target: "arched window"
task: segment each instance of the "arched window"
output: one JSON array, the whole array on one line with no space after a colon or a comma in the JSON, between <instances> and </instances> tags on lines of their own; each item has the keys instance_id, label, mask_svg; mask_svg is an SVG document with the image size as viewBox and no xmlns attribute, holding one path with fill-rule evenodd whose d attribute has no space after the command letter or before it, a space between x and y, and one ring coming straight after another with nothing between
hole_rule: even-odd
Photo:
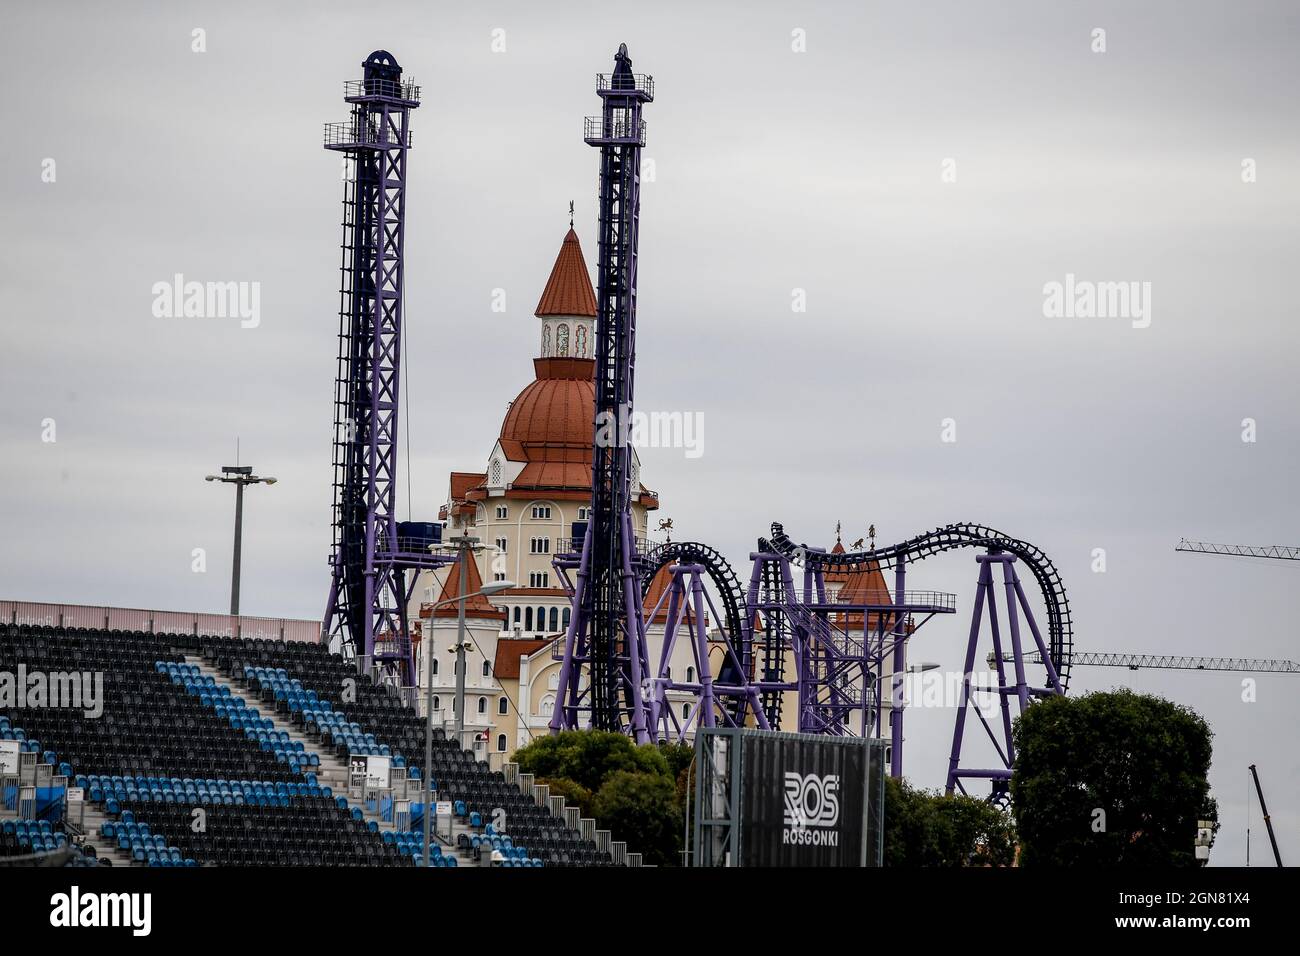
<instances>
[{"instance_id":1,"label":"arched window","mask_svg":"<svg viewBox=\"0 0 1300 956\"><path fill-rule=\"evenodd\" d=\"M550 716L554 708L554 696L548 695L541 700L539 707L539 716Z\"/></svg>"},{"instance_id":2,"label":"arched window","mask_svg":"<svg viewBox=\"0 0 1300 956\"><path fill-rule=\"evenodd\" d=\"M549 629L553 632L559 630L559 609L556 607L551 607L549 613Z\"/></svg>"},{"instance_id":3,"label":"arched window","mask_svg":"<svg viewBox=\"0 0 1300 956\"><path fill-rule=\"evenodd\" d=\"M491 675L491 662L485 660L482 665L482 674L485 678Z\"/></svg>"},{"instance_id":4,"label":"arched window","mask_svg":"<svg viewBox=\"0 0 1300 956\"><path fill-rule=\"evenodd\" d=\"M500 459L493 459L490 469L490 484L494 486L501 485L502 468Z\"/></svg>"},{"instance_id":5,"label":"arched window","mask_svg":"<svg viewBox=\"0 0 1300 956\"><path fill-rule=\"evenodd\" d=\"M432 698L432 709L436 711L441 709L440 704L440 697L436 695Z\"/></svg>"},{"instance_id":6,"label":"arched window","mask_svg":"<svg viewBox=\"0 0 1300 956\"><path fill-rule=\"evenodd\" d=\"M508 698L503 694L498 701L498 714L505 715L508 713Z\"/></svg>"},{"instance_id":7,"label":"arched window","mask_svg":"<svg viewBox=\"0 0 1300 956\"><path fill-rule=\"evenodd\" d=\"M521 618L521 609L519 606L515 606L513 610L513 623L517 625L520 624Z\"/></svg>"},{"instance_id":8,"label":"arched window","mask_svg":"<svg viewBox=\"0 0 1300 956\"><path fill-rule=\"evenodd\" d=\"M546 611L545 607L539 606L537 609L537 631L543 631L546 629Z\"/></svg>"},{"instance_id":9,"label":"arched window","mask_svg":"<svg viewBox=\"0 0 1300 956\"><path fill-rule=\"evenodd\" d=\"M507 748L507 739L505 734L499 734L497 737L497 752L505 752Z\"/></svg>"},{"instance_id":10,"label":"arched window","mask_svg":"<svg viewBox=\"0 0 1300 956\"><path fill-rule=\"evenodd\" d=\"M583 358L587 358L587 345L588 335L586 325L580 324L575 328L574 339L575 346L574 351L576 357Z\"/></svg>"},{"instance_id":11,"label":"arched window","mask_svg":"<svg viewBox=\"0 0 1300 956\"><path fill-rule=\"evenodd\" d=\"M431 667L431 674L434 676L438 675L439 671L439 662L436 656L432 658Z\"/></svg>"},{"instance_id":12,"label":"arched window","mask_svg":"<svg viewBox=\"0 0 1300 956\"><path fill-rule=\"evenodd\" d=\"M682 718L683 722L689 720L690 716L691 709L691 705L688 703L682 705Z\"/></svg>"},{"instance_id":13,"label":"arched window","mask_svg":"<svg viewBox=\"0 0 1300 956\"><path fill-rule=\"evenodd\" d=\"M695 670L693 666L688 666L686 672L686 682L691 683L695 682Z\"/></svg>"},{"instance_id":14,"label":"arched window","mask_svg":"<svg viewBox=\"0 0 1300 956\"><path fill-rule=\"evenodd\" d=\"M562 611L562 626L565 631L567 631L569 627L571 618L571 612L570 607L565 606Z\"/></svg>"},{"instance_id":15,"label":"arched window","mask_svg":"<svg viewBox=\"0 0 1300 956\"><path fill-rule=\"evenodd\" d=\"M558 324L556 335L556 355L563 357L567 357L569 353L569 326L565 323Z\"/></svg>"},{"instance_id":16,"label":"arched window","mask_svg":"<svg viewBox=\"0 0 1300 956\"><path fill-rule=\"evenodd\" d=\"M525 610L524 630L532 632L533 628L533 611L532 607L527 607Z\"/></svg>"},{"instance_id":17,"label":"arched window","mask_svg":"<svg viewBox=\"0 0 1300 956\"><path fill-rule=\"evenodd\" d=\"M477 712L480 714L487 714L487 697L479 697L477 704Z\"/></svg>"},{"instance_id":18,"label":"arched window","mask_svg":"<svg viewBox=\"0 0 1300 956\"><path fill-rule=\"evenodd\" d=\"M558 673L552 672L548 678L548 689L554 690L558 688Z\"/></svg>"}]
</instances>

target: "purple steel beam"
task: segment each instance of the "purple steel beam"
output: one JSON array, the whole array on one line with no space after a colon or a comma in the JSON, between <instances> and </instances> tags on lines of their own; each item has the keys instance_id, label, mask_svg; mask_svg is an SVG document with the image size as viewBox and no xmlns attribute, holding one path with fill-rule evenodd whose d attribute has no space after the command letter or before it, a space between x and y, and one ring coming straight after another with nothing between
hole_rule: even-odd
<instances>
[{"instance_id":1,"label":"purple steel beam","mask_svg":"<svg viewBox=\"0 0 1300 956\"><path fill-rule=\"evenodd\" d=\"M956 715L946 786L946 793L966 792L962 780L975 778L992 780L992 798L1005 797L1015 758L1009 699L1015 696L1022 714L1030 705L1032 698L1063 693L1062 686L1054 670L1015 569L1016 556L991 547L988 553L976 556L980 571L964 666L962 698ZM976 714L1005 766L1000 769L973 769L960 766L966 714L972 703L974 690L997 692L1000 699L1002 742L979 709ZM991 638L996 663L998 684L996 688L972 688L972 676L980 640L983 608L988 604ZM1025 656L1019 628L1020 612L1024 615L1039 651L1048 662L1048 688L1029 687L1025 672ZM997 612L996 588L992 567L1001 564L1014 676L1010 681L1002 658L1002 637Z\"/></svg>"},{"instance_id":2,"label":"purple steel beam","mask_svg":"<svg viewBox=\"0 0 1300 956\"><path fill-rule=\"evenodd\" d=\"M704 565L691 563L676 563L670 567L671 580L667 589L645 619L647 624L655 619L666 599L668 606L663 642L656 677L651 683L653 696L650 711L657 739L684 741L693 728L719 726L739 726L734 715L750 713L759 729L771 729L761 705L761 683L745 679L739 684L720 684L715 680L709 645L722 644L724 664L729 664L735 672L744 675L742 655L734 642L742 637L723 632L711 641L706 622L710 613L718 620L723 619L703 585ZM676 680L670 673L671 657L684 624L688 628L697 681ZM687 717L679 721L667 697L669 691L692 692L696 698Z\"/></svg>"},{"instance_id":3,"label":"purple steel beam","mask_svg":"<svg viewBox=\"0 0 1300 956\"><path fill-rule=\"evenodd\" d=\"M891 750L890 775L895 778L902 778L902 764L904 697L901 686L905 664L906 617L901 611L896 614L890 716ZM905 576L906 562L900 560L895 569L895 605L900 606L906 603L905 590Z\"/></svg>"}]
</instances>

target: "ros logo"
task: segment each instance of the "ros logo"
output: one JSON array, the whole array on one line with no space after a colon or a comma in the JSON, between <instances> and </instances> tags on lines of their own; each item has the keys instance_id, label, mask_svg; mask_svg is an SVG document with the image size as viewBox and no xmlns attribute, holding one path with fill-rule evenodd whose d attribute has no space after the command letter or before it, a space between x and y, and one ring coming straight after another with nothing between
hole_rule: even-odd
<instances>
[{"instance_id":1,"label":"ros logo","mask_svg":"<svg viewBox=\"0 0 1300 956\"><path fill-rule=\"evenodd\" d=\"M839 798L840 776L836 775L820 776L816 774L802 775L796 772L786 772L784 776L785 798L784 822L787 826L831 828L837 825L840 811Z\"/></svg>"}]
</instances>

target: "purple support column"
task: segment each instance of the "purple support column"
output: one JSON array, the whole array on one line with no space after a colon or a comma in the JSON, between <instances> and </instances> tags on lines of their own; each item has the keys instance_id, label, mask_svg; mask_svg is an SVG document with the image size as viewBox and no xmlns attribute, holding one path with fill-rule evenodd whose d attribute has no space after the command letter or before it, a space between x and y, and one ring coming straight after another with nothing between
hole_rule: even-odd
<instances>
[{"instance_id":1,"label":"purple support column","mask_svg":"<svg viewBox=\"0 0 1300 956\"><path fill-rule=\"evenodd\" d=\"M1005 662L1003 658L1002 644L995 600L990 599L988 607L994 659L997 671L999 706L1002 718L1003 731L1007 746L1007 763L1014 762L1015 752L1012 731L1012 723L1010 703L1010 695L1005 692L1008 686Z\"/></svg>"},{"instance_id":2,"label":"purple support column","mask_svg":"<svg viewBox=\"0 0 1300 956\"><path fill-rule=\"evenodd\" d=\"M963 673L963 696L956 717L945 793L952 794L957 783L957 775L960 757L966 710L970 702L970 690L971 676L978 647L983 608L986 597L992 601L992 576L986 557L982 555L977 558L980 564L980 571Z\"/></svg>"},{"instance_id":3,"label":"purple support column","mask_svg":"<svg viewBox=\"0 0 1300 956\"><path fill-rule=\"evenodd\" d=\"M667 680L672 651L675 647L680 624L683 588L675 568L667 593L668 606L663 643L661 650L657 685L651 701L651 726L658 729L662 721L664 739L672 739L670 720L676 721L666 696L671 681ZM659 604L651 612L646 624L653 620L663 602L661 597Z\"/></svg>"},{"instance_id":4,"label":"purple support column","mask_svg":"<svg viewBox=\"0 0 1300 956\"><path fill-rule=\"evenodd\" d=\"M589 576L590 549L589 542L591 531L587 528L575 585L570 625L566 633L564 655L557 682L556 705L548 725L551 732L556 733L563 729L577 729L581 661L576 646L577 637L584 632L582 596Z\"/></svg>"},{"instance_id":5,"label":"purple support column","mask_svg":"<svg viewBox=\"0 0 1300 956\"><path fill-rule=\"evenodd\" d=\"M895 778L902 778L903 726L904 703L901 683L905 666L906 621L903 612L898 612L894 635L893 671L890 718L891 740L891 760L890 775ZM895 604L901 606L906 604L905 589L905 561L901 559L896 564Z\"/></svg>"},{"instance_id":6,"label":"purple support column","mask_svg":"<svg viewBox=\"0 0 1300 956\"><path fill-rule=\"evenodd\" d=\"M1017 599L1015 591L1015 572L1013 567L1014 557L1010 555L998 555L996 559L1002 562L1007 605L1008 620L1012 644L1013 662L1016 678L1016 692L1022 714L1028 706L1029 700L1017 609Z\"/></svg>"},{"instance_id":7,"label":"purple support column","mask_svg":"<svg viewBox=\"0 0 1300 956\"><path fill-rule=\"evenodd\" d=\"M698 567L694 567L692 577L692 591L691 595L694 613L695 649L701 687L699 698L700 714L696 724L711 727L715 726L714 691L703 603L703 588Z\"/></svg>"}]
</instances>

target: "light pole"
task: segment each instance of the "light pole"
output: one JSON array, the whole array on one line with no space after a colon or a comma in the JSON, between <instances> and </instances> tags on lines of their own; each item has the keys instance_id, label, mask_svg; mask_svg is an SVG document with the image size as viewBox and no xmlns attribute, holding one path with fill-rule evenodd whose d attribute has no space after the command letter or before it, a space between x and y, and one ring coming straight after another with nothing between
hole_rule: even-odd
<instances>
[{"instance_id":1,"label":"light pole","mask_svg":"<svg viewBox=\"0 0 1300 956\"><path fill-rule=\"evenodd\" d=\"M207 475L205 481L217 481L236 484L236 501L230 615L236 617L239 613L239 600L241 565L243 492L246 485L262 483L273 486L278 480L273 477L261 477L253 475L251 466L222 466L222 475Z\"/></svg>"},{"instance_id":2,"label":"light pole","mask_svg":"<svg viewBox=\"0 0 1300 956\"><path fill-rule=\"evenodd\" d=\"M430 619L430 633L421 638L427 642L425 657L424 678L426 683L425 710L426 735L423 774L423 842L423 864L426 869L430 866L432 809L432 734L433 730L432 685L433 639L431 614ZM471 597L493 594L513 587L513 582L498 581L483 585L479 591L466 595L466 564L471 545L478 540L464 536L457 542L468 542L460 545L461 568L459 596L436 602L428 607L431 612L438 607L454 603L458 603L458 660L460 664L457 685L459 703L458 731L463 724L465 601Z\"/></svg>"}]
</instances>

